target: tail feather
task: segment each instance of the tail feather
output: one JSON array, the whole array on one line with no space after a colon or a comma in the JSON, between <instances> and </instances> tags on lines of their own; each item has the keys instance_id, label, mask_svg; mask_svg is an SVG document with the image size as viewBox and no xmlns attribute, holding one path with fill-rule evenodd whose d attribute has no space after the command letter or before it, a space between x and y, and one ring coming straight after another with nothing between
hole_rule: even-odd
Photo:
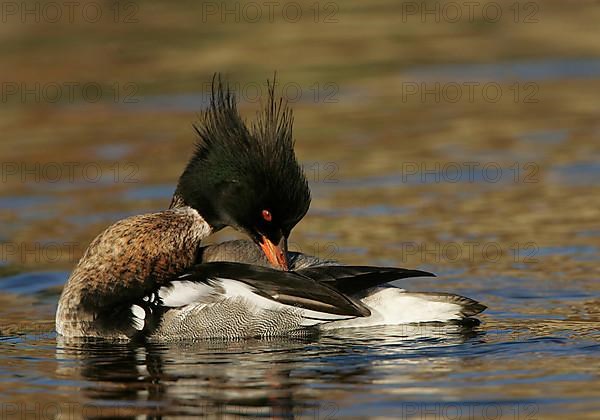
<instances>
[{"instance_id":1,"label":"tail feather","mask_svg":"<svg viewBox=\"0 0 600 420\"><path fill-rule=\"evenodd\" d=\"M409 295L414 296L420 296L429 301L442 302L459 305L460 309L460 314L465 317L472 317L484 311L488 307L470 298L461 295L439 292L404 292Z\"/></svg>"},{"instance_id":2,"label":"tail feather","mask_svg":"<svg viewBox=\"0 0 600 420\"><path fill-rule=\"evenodd\" d=\"M382 325L391 325L438 322L456 322L461 323L467 321L473 316L485 310L485 306L470 298L454 294L430 292L409 292L403 289L392 286L380 286L361 292L359 296L353 296L361 301L371 312L371 316L349 320L332 322L321 327L327 329L353 327L360 327Z\"/></svg>"}]
</instances>

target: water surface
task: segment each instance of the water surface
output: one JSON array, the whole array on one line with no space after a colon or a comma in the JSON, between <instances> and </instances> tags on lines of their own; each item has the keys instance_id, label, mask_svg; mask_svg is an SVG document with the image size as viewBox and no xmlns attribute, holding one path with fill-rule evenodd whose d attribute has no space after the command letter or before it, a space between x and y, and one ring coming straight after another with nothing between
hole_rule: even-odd
<instances>
[{"instance_id":1,"label":"water surface","mask_svg":"<svg viewBox=\"0 0 600 420\"><path fill-rule=\"evenodd\" d=\"M411 15L404 19L398 2L382 1L368 6L354 0L339 6L337 23L314 22L309 3L302 21L221 22L217 19L201 20L198 4L139 3L137 24L21 24L12 20L1 26L2 80L16 83L97 82L105 87L135 83L135 101L115 100L112 89L98 102L65 99L55 103L14 98L2 102L0 156L0 403L0 419L42 418L200 416L216 418L344 418L497 419L598 418L600 414L600 128L597 97L600 91L598 6L588 2L547 1L541 2L535 23L515 22L509 8L498 23L484 21L430 22ZM449 325L403 326L337 331L300 340L260 340L166 344L64 343L54 332L54 311L63 284L90 241L104 228L123 217L167 208L177 179L194 144L191 123L206 103L206 84L217 69L240 83L262 81L278 70L281 84L296 82L303 90L303 98L294 102L296 148L314 193L310 211L293 232L290 248L352 264L394 265L436 272L437 278L411 279L398 284L408 289L460 293L488 305L480 326L468 330ZM259 102L241 97L242 115L252 119ZM502 88L498 98L482 94L486 86ZM237 236L228 230L210 239L216 241ZM463 92L458 102L449 94L457 85ZM479 86L470 100L465 83ZM73 177L65 169L76 163Z\"/></svg>"}]
</instances>

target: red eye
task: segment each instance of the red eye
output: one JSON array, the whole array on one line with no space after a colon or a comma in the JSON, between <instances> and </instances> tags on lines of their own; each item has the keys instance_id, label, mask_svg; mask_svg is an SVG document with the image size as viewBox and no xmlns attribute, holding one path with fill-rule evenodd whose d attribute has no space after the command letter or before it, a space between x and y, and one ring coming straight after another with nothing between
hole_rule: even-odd
<instances>
[{"instance_id":1,"label":"red eye","mask_svg":"<svg viewBox=\"0 0 600 420\"><path fill-rule=\"evenodd\" d=\"M270 222L272 220L272 216L270 212L267 210L262 210L262 216L265 221Z\"/></svg>"}]
</instances>

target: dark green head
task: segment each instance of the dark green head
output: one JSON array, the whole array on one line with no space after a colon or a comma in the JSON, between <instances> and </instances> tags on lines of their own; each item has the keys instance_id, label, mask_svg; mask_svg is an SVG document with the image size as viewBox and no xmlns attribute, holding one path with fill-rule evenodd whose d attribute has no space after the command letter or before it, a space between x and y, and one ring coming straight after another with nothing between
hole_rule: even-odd
<instances>
[{"instance_id":1,"label":"dark green head","mask_svg":"<svg viewBox=\"0 0 600 420\"><path fill-rule=\"evenodd\" d=\"M194 126L199 138L195 152L179 180L176 194L185 204L195 208L215 230L230 226L249 235L265 252L272 263L281 267L287 267L285 260L285 243L292 229L307 212L310 202L310 192L307 181L295 157L292 133L293 119L291 111L281 99L275 100L274 84L268 84L268 97L266 105L249 127L238 113L235 97L218 76L213 80L211 101L207 110L202 114L200 122Z\"/></svg>"}]
</instances>

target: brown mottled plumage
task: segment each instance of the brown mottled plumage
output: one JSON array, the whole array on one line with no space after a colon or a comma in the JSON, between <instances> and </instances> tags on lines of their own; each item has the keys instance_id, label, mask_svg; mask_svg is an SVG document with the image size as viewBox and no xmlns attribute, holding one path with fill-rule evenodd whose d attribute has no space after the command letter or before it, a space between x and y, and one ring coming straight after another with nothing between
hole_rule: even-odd
<instances>
[{"instance_id":1,"label":"brown mottled plumage","mask_svg":"<svg viewBox=\"0 0 600 420\"><path fill-rule=\"evenodd\" d=\"M141 299L147 294L166 284L194 263L201 240L211 233L211 228L196 211L187 207L130 217L113 224L93 240L66 283L59 302L56 317L57 332L65 336L76 337L130 338L137 332L131 325L129 313L131 302Z\"/></svg>"}]
</instances>

